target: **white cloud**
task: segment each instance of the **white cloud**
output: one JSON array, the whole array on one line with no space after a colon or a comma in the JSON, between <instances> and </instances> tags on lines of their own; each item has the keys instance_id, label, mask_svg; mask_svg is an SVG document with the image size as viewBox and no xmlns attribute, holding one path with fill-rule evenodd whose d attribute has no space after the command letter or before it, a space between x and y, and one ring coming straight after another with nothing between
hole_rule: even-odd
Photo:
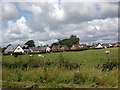
<instances>
[{"instance_id":1,"label":"white cloud","mask_svg":"<svg viewBox=\"0 0 120 90\"><path fill-rule=\"evenodd\" d=\"M10 21L8 22L8 26L5 31L4 29L3 32L3 38L5 41L6 42L13 42L15 39L15 41L18 40L20 41L25 39L25 40L31 37L32 36L32 32L27 26L27 22L25 18L26 17L22 17L15 22Z\"/></svg>"},{"instance_id":2,"label":"white cloud","mask_svg":"<svg viewBox=\"0 0 120 90\"><path fill-rule=\"evenodd\" d=\"M52 14L51 12L51 15L52 17L57 19L58 20L64 20L65 14L64 15L64 10L62 9L58 9L58 8L54 10Z\"/></svg>"},{"instance_id":3,"label":"white cloud","mask_svg":"<svg viewBox=\"0 0 120 90\"><path fill-rule=\"evenodd\" d=\"M39 45L40 43L43 44L50 44L57 40L58 39L68 38L69 36L73 34L78 36L80 38L80 42L102 42L117 41L117 35L118 35L117 31L118 31L117 27L118 23L117 18L117 11L118 9L117 4L113 3L85 3L73 2L69 3L65 2L61 4L61 8L59 8L59 5L55 3L49 2L50 3L45 3L41 2L43 3L21 3L17 4L20 10L25 12L26 13L30 13L31 15L30 17L24 16L14 22L15 21L8 21L6 30L2 31L4 32L4 38L6 44L11 43L22 43L22 44L26 42L26 40L32 39L35 40L36 44Z\"/></svg>"}]
</instances>

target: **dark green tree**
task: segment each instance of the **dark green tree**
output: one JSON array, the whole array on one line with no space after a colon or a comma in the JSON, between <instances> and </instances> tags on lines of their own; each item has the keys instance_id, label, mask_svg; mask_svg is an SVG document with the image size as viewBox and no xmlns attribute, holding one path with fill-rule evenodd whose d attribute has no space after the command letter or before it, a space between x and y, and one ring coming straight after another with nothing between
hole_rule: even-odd
<instances>
[{"instance_id":1,"label":"dark green tree","mask_svg":"<svg viewBox=\"0 0 120 90\"><path fill-rule=\"evenodd\" d=\"M35 44L33 40L30 40L26 42L25 45L28 45L30 47L35 47Z\"/></svg>"},{"instance_id":2,"label":"dark green tree","mask_svg":"<svg viewBox=\"0 0 120 90\"><path fill-rule=\"evenodd\" d=\"M71 35L70 38L61 40L59 41L60 45L68 45L66 46L70 47L74 44L78 44L79 42L79 38L77 36L73 35Z\"/></svg>"},{"instance_id":3,"label":"dark green tree","mask_svg":"<svg viewBox=\"0 0 120 90\"><path fill-rule=\"evenodd\" d=\"M66 46L70 47L74 44L78 44L79 42L79 38L77 36L73 35L71 35L70 38L62 39L58 39L58 42L52 44L51 46L54 45L58 44L63 45L68 45Z\"/></svg>"}]
</instances>

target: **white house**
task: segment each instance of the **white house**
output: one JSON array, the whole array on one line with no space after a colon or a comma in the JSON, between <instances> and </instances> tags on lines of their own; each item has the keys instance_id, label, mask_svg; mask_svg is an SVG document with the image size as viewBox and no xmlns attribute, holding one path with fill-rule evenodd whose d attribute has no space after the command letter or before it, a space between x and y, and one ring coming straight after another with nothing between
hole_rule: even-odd
<instances>
[{"instance_id":1,"label":"white house","mask_svg":"<svg viewBox=\"0 0 120 90\"><path fill-rule=\"evenodd\" d=\"M23 53L24 53L24 51L21 46L18 45L14 50L14 53L20 53L18 52Z\"/></svg>"},{"instance_id":2,"label":"white house","mask_svg":"<svg viewBox=\"0 0 120 90\"><path fill-rule=\"evenodd\" d=\"M30 52L35 53L41 53L50 52L52 50L47 46L40 46L38 47L29 47L30 51Z\"/></svg>"},{"instance_id":3,"label":"white house","mask_svg":"<svg viewBox=\"0 0 120 90\"><path fill-rule=\"evenodd\" d=\"M102 44L98 43L100 44L97 44L95 48L99 49L103 48Z\"/></svg>"},{"instance_id":4,"label":"white house","mask_svg":"<svg viewBox=\"0 0 120 90\"><path fill-rule=\"evenodd\" d=\"M3 52L6 54L21 53L24 53L24 51L20 45L8 45L5 51Z\"/></svg>"},{"instance_id":5,"label":"white house","mask_svg":"<svg viewBox=\"0 0 120 90\"><path fill-rule=\"evenodd\" d=\"M46 48L46 52L50 52L51 51L50 47L47 46Z\"/></svg>"}]
</instances>

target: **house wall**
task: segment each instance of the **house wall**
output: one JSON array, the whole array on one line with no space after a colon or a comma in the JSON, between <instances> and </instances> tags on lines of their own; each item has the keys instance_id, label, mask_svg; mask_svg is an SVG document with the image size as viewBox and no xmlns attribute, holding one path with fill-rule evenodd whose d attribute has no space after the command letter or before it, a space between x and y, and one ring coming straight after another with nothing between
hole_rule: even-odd
<instances>
[{"instance_id":1,"label":"house wall","mask_svg":"<svg viewBox=\"0 0 120 90\"><path fill-rule=\"evenodd\" d=\"M20 46L16 46L18 47L14 50L15 53L20 52L24 53L24 51Z\"/></svg>"},{"instance_id":2,"label":"house wall","mask_svg":"<svg viewBox=\"0 0 120 90\"><path fill-rule=\"evenodd\" d=\"M73 50L76 49L74 45L70 48Z\"/></svg>"},{"instance_id":3,"label":"house wall","mask_svg":"<svg viewBox=\"0 0 120 90\"><path fill-rule=\"evenodd\" d=\"M51 49L48 47L46 47L46 52L50 52Z\"/></svg>"}]
</instances>

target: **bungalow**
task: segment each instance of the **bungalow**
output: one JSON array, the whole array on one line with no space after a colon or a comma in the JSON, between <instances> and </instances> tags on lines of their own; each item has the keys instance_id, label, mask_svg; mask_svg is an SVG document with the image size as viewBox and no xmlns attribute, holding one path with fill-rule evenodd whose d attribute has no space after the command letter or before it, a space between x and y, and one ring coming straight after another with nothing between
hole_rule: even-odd
<instances>
[{"instance_id":1,"label":"bungalow","mask_svg":"<svg viewBox=\"0 0 120 90\"><path fill-rule=\"evenodd\" d=\"M116 42L114 45L114 47L120 47L120 42Z\"/></svg>"},{"instance_id":2,"label":"bungalow","mask_svg":"<svg viewBox=\"0 0 120 90\"><path fill-rule=\"evenodd\" d=\"M45 46L41 46L37 47L29 47L31 53L41 53L50 52L51 49L49 47Z\"/></svg>"},{"instance_id":3,"label":"bungalow","mask_svg":"<svg viewBox=\"0 0 120 90\"><path fill-rule=\"evenodd\" d=\"M65 45L53 45L52 47L52 51L66 51L70 49Z\"/></svg>"},{"instance_id":4,"label":"bungalow","mask_svg":"<svg viewBox=\"0 0 120 90\"><path fill-rule=\"evenodd\" d=\"M80 50L88 48L87 47L87 45L85 44L73 44L71 48L71 50Z\"/></svg>"},{"instance_id":5,"label":"bungalow","mask_svg":"<svg viewBox=\"0 0 120 90\"><path fill-rule=\"evenodd\" d=\"M22 48L23 49L25 53L30 53L30 50L28 45L23 45Z\"/></svg>"},{"instance_id":6,"label":"bungalow","mask_svg":"<svg viewBox=\"0 0 120 90\"><path fill-rule=\"evenodd\" d=\"M81 44L78 46L82 49L84 49L88 48L86 44Z\"/></svg>"},{"instance_id":7,"label":"bungalow","mask_svg":"<svg viewBox=\"0 0 120 90\"><path fill-rule=\"evenodd\" d=\"M80 50L80 47L82 47L78 44L73 44L71 48L71 50Z\"/></svg>"},{"instance_id":8,"label":"bungalow","mask_svg":"<svg viewBox=\"0 0 120 90\"><path fill-rule=\"evenodd\" d=\"M52 47L52 51L60 51L60 45L53 45Z\"/></svg>"},{"instance_id":9,"label":"bungalow","mask_svg":"<svg viewBox=\"0 0 120 90\"><path fill-rule=\"evenodd\" d=\"M105 48L109 48L115 46L111 43L105 43L101 45Z\"/></svg>"},{"instance_id":10,"label":"bungalow","mask_svg":"<svg viewBox=\"0 0 120 90\"><path fill-rule=\"evenodd\" d=\"M36 53L45 52L45 49L40 47L29 47L30 51L30 53Z\"/></svg>"},{"instance_id":11,"label":"bungalow","mask_svg":"<svg viewBox=\"0 0 120 90\"><path fill-rule=\"evenodd\" d=\"M47 46L46 45L46 50L45 48L46 52L50 52L51 50L51 48Z\"/></svg>"},{"instance_id":12,"label":"bungalow","mask_svg":"<svg viewBox=\"0 0 120 90\"><path fill-rule=\"evenodd\" d=\"M97 49L101 49L104 48L101 43L99 43L95 45L96 50Z\"/></svg>"},{"instance_id":13,"label":"bungalow","mask_svg":"<svg viewBox=\"0 0 120 90\"><path fill-rule=\"evenodd\" d=\"M60 50L62 51L66 51L70 49L65 45L60 45Z\"/></svg>"},{"instance_id":14,"label":"bungalow","mask_svg":"<svg viewBox=\"0 0 120 90\"><path fill-rule=\"evenodd\" d=\"M20 53L24 53L24 51L20 45L10 45L12 44L8 45L4 52L4 54L9 54Z\"/></svg>"}]
</instances>

